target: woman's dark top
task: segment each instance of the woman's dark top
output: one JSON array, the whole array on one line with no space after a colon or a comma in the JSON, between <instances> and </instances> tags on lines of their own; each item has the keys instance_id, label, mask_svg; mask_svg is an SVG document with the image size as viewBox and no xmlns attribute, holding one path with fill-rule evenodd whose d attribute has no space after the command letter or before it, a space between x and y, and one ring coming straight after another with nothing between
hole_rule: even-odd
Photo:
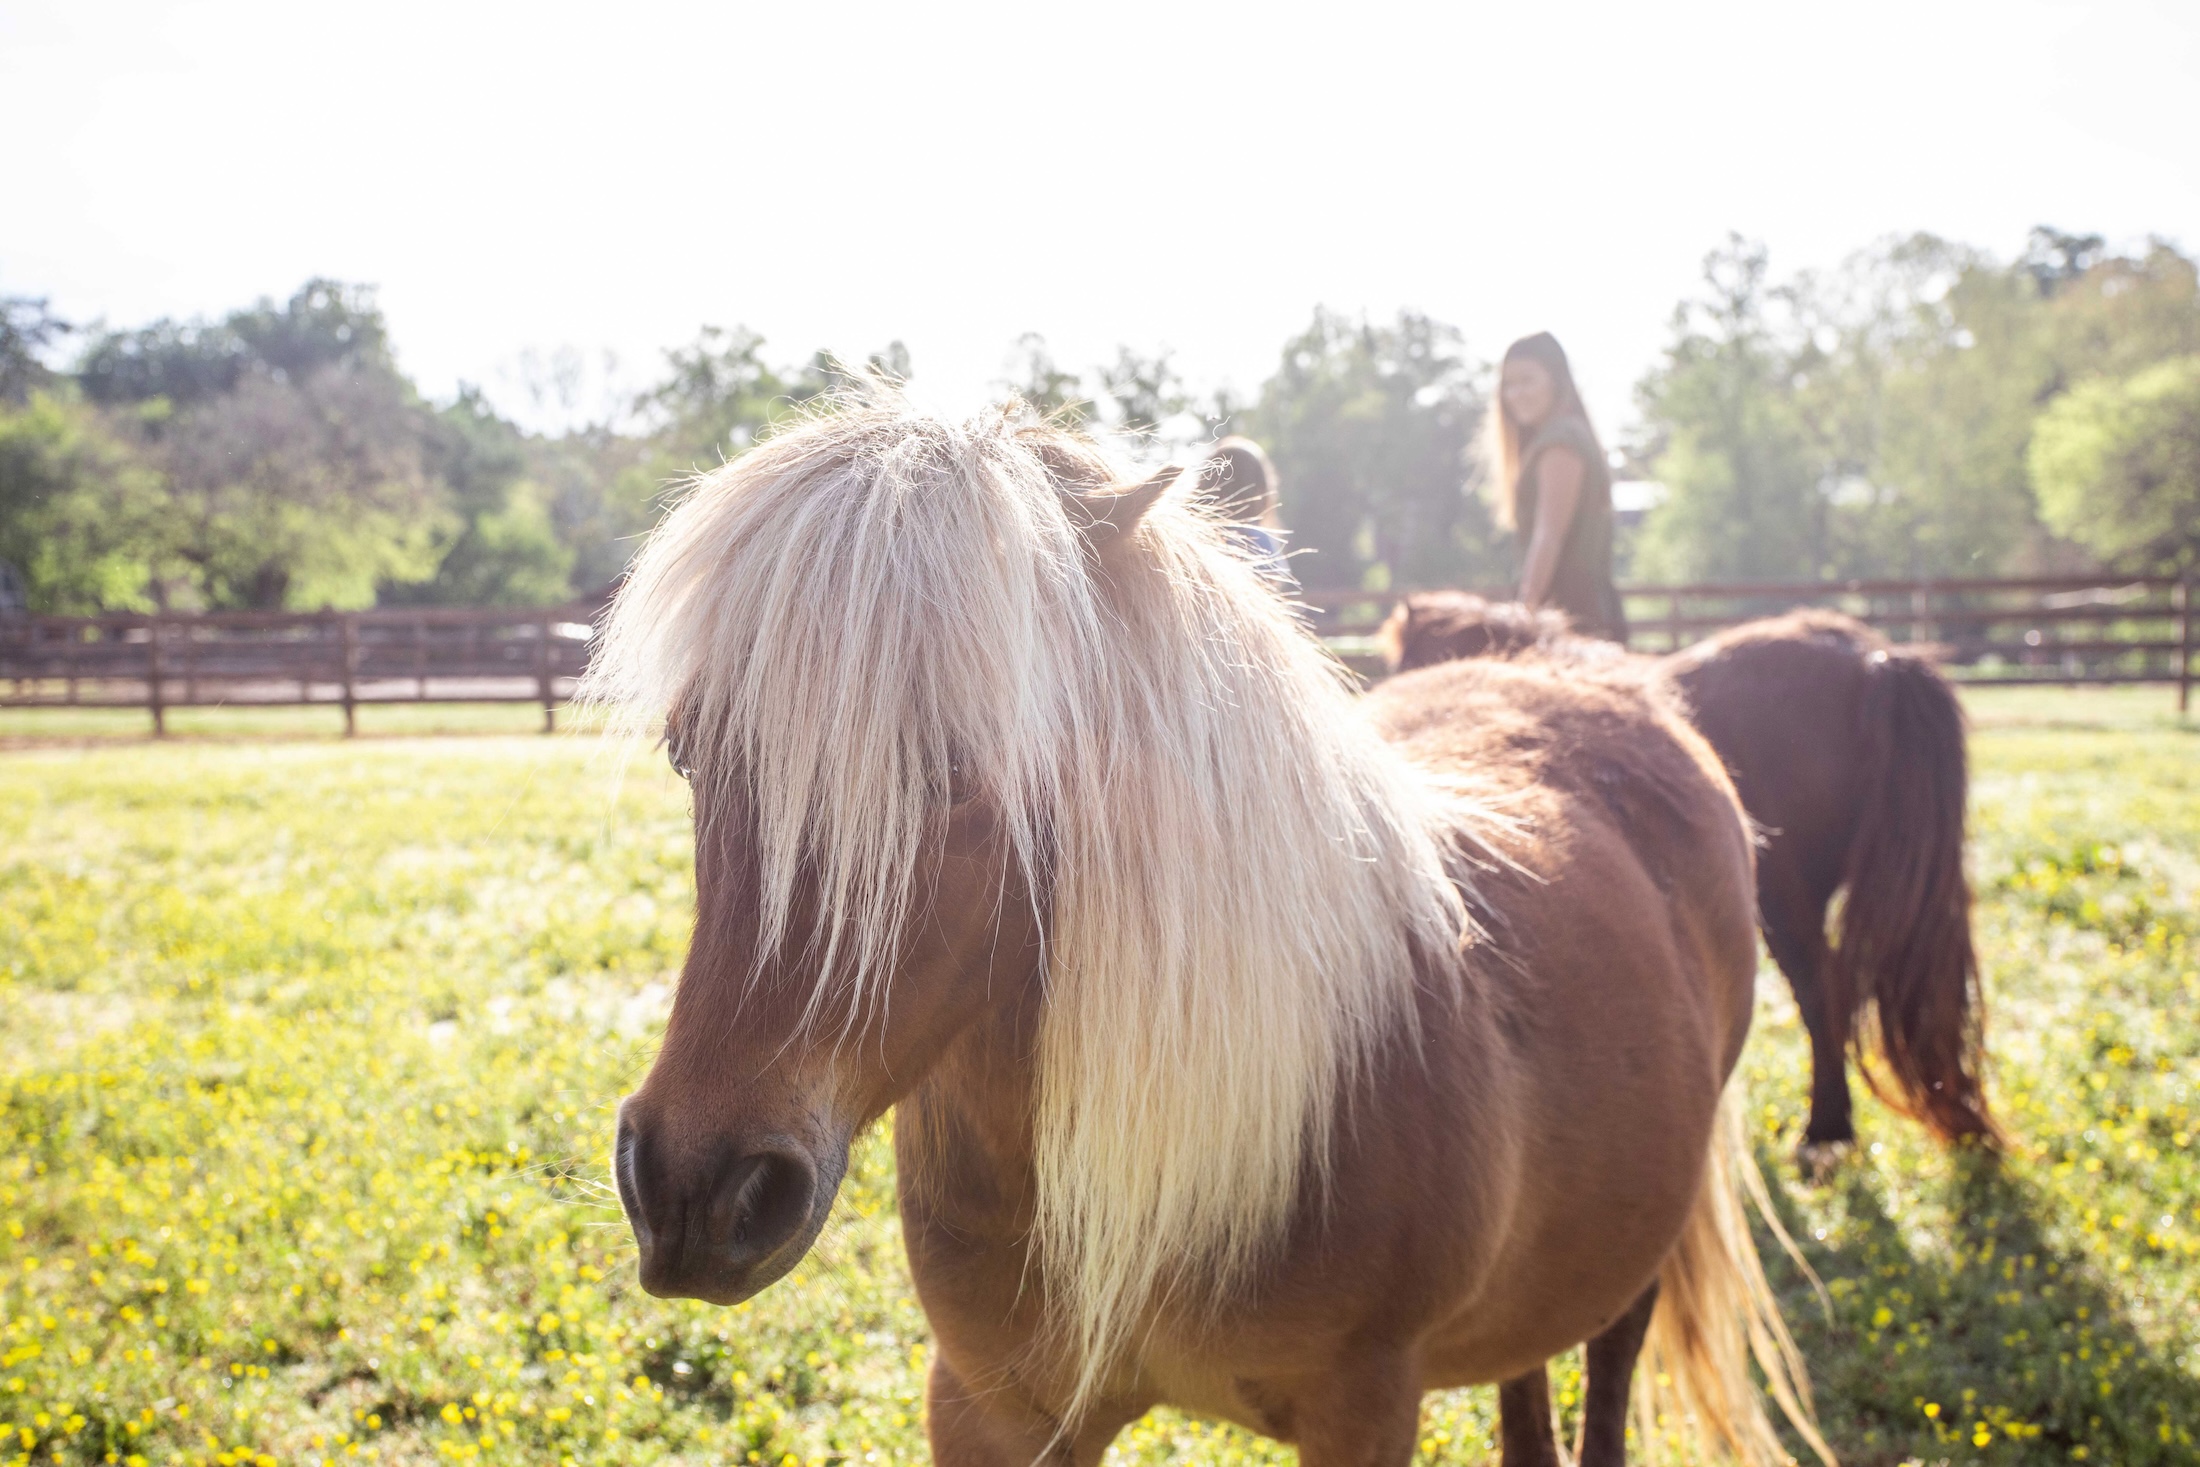
<instances>
[{"instance_id":1,"label":"woman's dark top","mask_svg":"<svg viewBox=\"0 0 2200 1467\"><path fill-rule=\"evenodd\" d=\"M1613 577L1613 513L1610 470L1585 419L1568 414L1555 416L1534 433L1524 450L1515 501L1519 554L1523 564L1534 533L1538 508L1540 463L1544 454L1556 447L1570 448L1583 465L1579 503L1563 538L1543 605L1565 612L1577 633L1626 644L1627 630L1624 611Z\"/></svg>"}]
</instances>

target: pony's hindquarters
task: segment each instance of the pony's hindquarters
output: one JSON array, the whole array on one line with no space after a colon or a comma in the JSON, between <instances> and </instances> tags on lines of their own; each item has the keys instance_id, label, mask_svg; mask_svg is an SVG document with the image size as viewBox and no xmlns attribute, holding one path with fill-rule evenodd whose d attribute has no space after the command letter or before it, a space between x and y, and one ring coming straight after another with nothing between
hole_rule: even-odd
<instances>
[{"instance_id":1,"label":"pony's hindquarters","mask_svg":"<svg viewBox=\"0 0 2200 1467\"><path fill-rule=\"evenodd\" d=\"M1964 719L1953 689L1927 659L1882 649L1867 656L1858 726L1865 752L1862 807L1844 869L1846 889L1838 943L1826 970L1828 1009L1860 1051L1865 1038L1859 1022L1867 1005L1874 1011L1877 1045L1896 1094L1894 1098L1944 1139L1972 1136L1999 1139L1981 1087L1981 995L1970 926L1971 895L1963 868L1967 776Z\"/></svg>"},{"instance_id":2,"label":"pony's hindquarters","mask_svg":"<svg viewBox=\"0 0 2200 1467\"><path fill-rule=\"evenodd\" d=\"M1819 1447L1799 1360L1757 1258L1741 1197L1762 1187L1743 1142L1730 1078L1750 1025L1757 963L1751 847L1730 783L1710 745L1680 719L1651 679L1587 678L1570 662L1461 662L1402 676L1374 695L1389 727L1425 758L1487 771L1506 753L1534 777L1506 808L1522 813L1519 863L1499 866L1480 886L1517 970L1491 984L1492 998L1518 1004L1517 1045L1527 1078L1521 1112L1544 1104L1554 1118L1535 1166L1500 1199L1524 1216L1470 1315L1477 1329L1501 1319L1513 1335L1529 1335L1550 1316L1555 1295L1525 1282L1564 1275L1596 1314L1579 1339L1609 1330L1654 1273L1660 1289L1638 1383L1649 1437L1675 1433L1690 1461L1724 1449L1752 1463L1786 1460L1761 1398L1757 1372L1806 1440ZM1599 1277L1593 1300L1579 1282L1625 1244L1639 1272ZM1596 1237L1552 1221L1571 1215L1625 1220ZM1468 1379L1515 1379L1503 1370Z\"/></svg>"},{"instance_id":3,"label":"pony's hindquarters","mask_svg":"<svg viewBox=\"0 0 2200 1467\"><path fill-rule=\"evenodd\" d=\"M1635 1379L1636 1429L1643 1444L1674 1434L1692 1419L1697 1433L1716 1441L1744 1463L1783 1463L1791 1460L1764 1409L1752 1365L1797 1435L1827 1464L1835 1458L1816 1427L1804 1363L1787 1329L1752 1239L1744 1198L1749 1198L1792 1255L1795 1251L1772 1208L1768 1191L1748 1147L1737 1090L1731 1084L1721 1110L1700 1192L1678 1241L1658 1273L1659 1297Z\"/></svg>"}]
</instances>

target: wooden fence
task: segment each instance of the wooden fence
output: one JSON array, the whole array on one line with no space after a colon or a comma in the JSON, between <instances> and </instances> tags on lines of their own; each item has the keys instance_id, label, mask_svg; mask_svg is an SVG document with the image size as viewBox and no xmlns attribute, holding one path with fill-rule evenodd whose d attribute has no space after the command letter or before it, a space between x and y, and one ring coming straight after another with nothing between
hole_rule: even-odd
<instances>
[{"instance_id":1,"label":"wooden fence","mask_svg":"<svg viewBox=\"0 0 2200 1467\"><path fill-rule=\"evenodd\" d=\"M2195 656L2195 585L2192 578L2074 576L1995 579L1623 585L1634 650L1656 653L1674 651L1722 628L1797 607L1812 606L1844 611L1878 628L1895 641L1935 644L1952 675L1964 681L2003 684L2149 683L2175 685L2180 711L2189 709ZM1373 635L1402 592L1308 591L1316 628L1346 660L1367 673L1381 669Z\"/></svg>"},{"instance_id":2,"label":"wooden fence","mask_svg":"<svg viewBox=\"0 0 2200 1467\"><path fill-rule=\"evenodd\" d=\"M148 710L156 734L165 732L167 709L198 706L332 705L342 708L347 734L362 703L539 702L547 731L586 665L595 604L532 609L431 609L299 614L114 615L84 618L0 616L0 707L134 707ZM1726 626L1800 606L1823 606L1854 614L1899 641L1936 644L1955 677L1979 683L2146 683L2175 685L2180 711L2189 708L2196 654L2194 581L2094 576L1987 580L1794 582L1624 586L1636 651L1673 651ZM1371 676L1382 670L1373 635L1401 593L1311 590L1304 595L1315 628L1347 662Z\"/></svg>"},{"instance_id":3,"label":"wooden fence","mask_svg":"<svg viewBox=\"0 0 2200 1467\"><path fill-rule=\"evenodd\" d=\"M200 706L332 705L342 708L347 735L355 731L358 705L387 703L540 702L547 732L587 663L593 607L383 610L348 613L221 613L192 615L0 616L0 707L138 707L149 711L155 735L165 733L167 709Z\"/></svg>"}]
</instances>

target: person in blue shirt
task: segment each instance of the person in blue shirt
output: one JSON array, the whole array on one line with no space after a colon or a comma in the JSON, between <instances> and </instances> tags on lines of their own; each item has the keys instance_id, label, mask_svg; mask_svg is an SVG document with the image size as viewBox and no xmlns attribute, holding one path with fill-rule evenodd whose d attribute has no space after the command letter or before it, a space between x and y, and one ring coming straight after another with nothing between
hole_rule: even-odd
<instances>
[{"instance_id":1,"label":"person in blue shirt","mask_svg":"<svg viewBox=\"0 0 2200 1467\"><path fill-rule=\"evenodd\" d=\"M1281 592L1295 593L1297 582L1289 566L1278 509L1279 485L1274 465L1255 441L1234 434L1217 442L1201 465L1198 478L1199 492L1226 520L1225 532L1245 549L1250 560Z\"/></svg>"}]
</instances>

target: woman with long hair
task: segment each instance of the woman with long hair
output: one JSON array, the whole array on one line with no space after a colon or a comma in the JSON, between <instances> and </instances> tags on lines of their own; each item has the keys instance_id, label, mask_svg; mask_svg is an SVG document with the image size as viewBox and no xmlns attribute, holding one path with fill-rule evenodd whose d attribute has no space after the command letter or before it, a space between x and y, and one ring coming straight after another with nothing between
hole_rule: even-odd
<instances>
[{"instance_id":1,"label":"woman with long hair","mask_svg":"<svg viewBox=\"0 0 2200 1467\"><path fill-rule=\"evenodd\" d=\"M1501 364L1497 411L1491 414L1497 516L1501 524L1516 531L1521 548L1519 596L1529 608L1564 611L1576 633L1626 643L1626 618L1613 576L1613 512L1609 466L1576 387L1564 350L1552 335L1544 331L1512 343Z\"/></svg>"}]
</instances>

